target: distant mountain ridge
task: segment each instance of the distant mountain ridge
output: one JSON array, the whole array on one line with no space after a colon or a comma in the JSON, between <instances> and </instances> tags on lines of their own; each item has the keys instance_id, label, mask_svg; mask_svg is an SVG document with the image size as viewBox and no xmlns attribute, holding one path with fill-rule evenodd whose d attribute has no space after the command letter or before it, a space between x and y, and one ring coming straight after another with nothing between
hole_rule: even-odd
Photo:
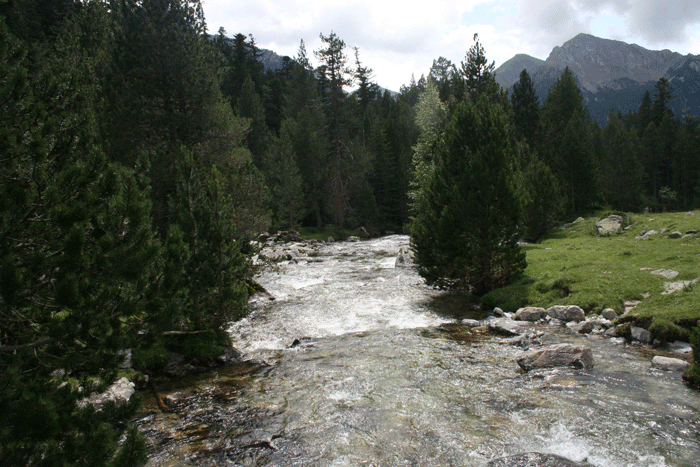
<instances>
[{"instance_id":1,"label":"distant mountain ridge","mask_svg":"<svg viewBox=\"0 0 700 467\"><path fill-rule=\"evenodd\" d=\"M567 65L573 74L580 88L586 105L592 118L603 123L611 108L624 113L637 110L646 91L653 93L656 82L663 77L668 79L676 97L669 105L676 115L700 114L700 55L684 55L668 50L654 51L620 41L605 39L582 33L560 46L556 46L545 61L522 54L517 55L496 69L496 81L506 89L511 89L523 68L528 70L539 99L543 102L551 85L556 81Z\"/></svg>"}]
</instances>

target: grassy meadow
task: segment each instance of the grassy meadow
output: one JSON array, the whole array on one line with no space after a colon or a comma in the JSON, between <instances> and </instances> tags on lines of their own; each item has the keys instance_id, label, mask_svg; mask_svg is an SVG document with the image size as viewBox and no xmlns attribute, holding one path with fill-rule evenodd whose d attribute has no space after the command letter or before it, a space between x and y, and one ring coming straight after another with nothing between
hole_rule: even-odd
<instances>
[{"instance_id":1,"label":"grassy meadow","mask_svg":"<svg viewBox=\"0 0 700 467\"><path fill-rule=\"evenodd\" d=\"M487 294L481 299L486 306L499 306L506 311L514 311L523 306L578 305L589 313L596 314L609 307L622 314L625 301L640 300L639 304L628 314L618 319L618 323L627 322L649 329L654 337L663 341L689 340L691 328L700 320L700 282L688 285L673 293L664 294L667 282L690 281L700 277L700 238L670 239L669 234L676 231L700 230L700 211L692 213L625 214L625 224L628 228L623 233L606 236L597 235L595 223L609 213L598 212L585 217L584 221L568 225L551 233L536 244L524 245L528 265L522 277L515 283ZM651 272L660 269L679 271L679 275L673 279L667 279ZM642 230L668 230L645 239L636 238Z\"/></svg>"}]
</instances>

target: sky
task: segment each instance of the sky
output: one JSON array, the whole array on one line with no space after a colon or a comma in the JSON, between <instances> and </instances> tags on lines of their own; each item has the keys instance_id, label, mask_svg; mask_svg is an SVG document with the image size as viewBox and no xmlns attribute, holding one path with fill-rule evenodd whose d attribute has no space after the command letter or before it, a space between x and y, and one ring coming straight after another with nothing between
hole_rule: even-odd
<instances>
[{"instance_id":1,"label":"sky","mask_svg":"<svg viewBox=\"0 0 700 467\"><path fill-rule=\"evenodd\" d=\"M349 64L354 65L354 48L358 47L361 64L372 69L375 83L396 92L403 85L428 73L434 59L444 57L459 65L472 45L474 33L478 34L488 60L494 61L497 67L518 53L523 53L545 60L554 46L559 46L580 33L637 44L651 50L667 49L684 54L700 54L700 0L501 0L433 1L337 0L202 0L208 30L214 35L222 26L229 37L239 33L253 36L258 46L291 57L298 55L300 41L304 41L311 63L317 65L312 52L322 49L321 34L328 36L333 32L345 42Z\"/></svg>"}]
</instances>

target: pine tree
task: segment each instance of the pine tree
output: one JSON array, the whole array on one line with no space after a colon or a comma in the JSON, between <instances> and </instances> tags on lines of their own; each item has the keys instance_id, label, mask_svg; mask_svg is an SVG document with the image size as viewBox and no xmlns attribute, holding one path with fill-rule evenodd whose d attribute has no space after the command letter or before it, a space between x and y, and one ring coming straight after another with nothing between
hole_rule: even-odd
<instances>
[{"instance_id":1,"label":"pine tree","mask_svg":"<svg viewBox=\"0 0 700 467\"><path fill-rule=\"evenodd\" d=\"M317 59L322 63L317 70L321 77L320 83L325 86L324 106L326 110L326 115L329 120L330 148L331 155L330 166L330 189L333 220L335 225L342 227L345 223L346 199L345 180L346 176L343 172L343 161L349 154L348 146L344 140L343 132L345 127L342 104L345 99L343 88L352 84L352 72L347 66L347 57L344 52L345 42L332 32L328 37L320 35L321 40L325 47L315 52Z\"/></svg>"},{"instance_id":2,"label":"pine tree","mask_svg":"<svg viewBox=\"0 0 700 467\"><path fill-rule=\"evenodd\" d=\"M117 351L132 344L139 321L143 318L150 288L156 285L160 247L152 232L146 167L140 164L135 170L111 164L99 149L89 77L93 71L72 46L71 37L53 44L56 52L47 62L37 65L38 74L28 81L26 50L17 43L0 20L0 90L3 106L0 115L0 145L3 161L0 165L0 257L0 413L0 456L4 465L116 465L125 460L136 466L145 462L145 445L135 430L127 428L136 408L135 402L119 407L111 404L98 411L80 401L115 380L119 357ZM117 444L123 434L128 435L121 449Z\"/></svg>"},{"instance_id":3,"label":"pine tree","mask_svg":"<svg viewBox=\"0 0 700 467\"><path fill-rule=\"evenodd\" d=\"M512 281L525 268L525 256L517 243L520 237L520 204L514 184L514 171L516 164L515 139L506 113L500 105L490 103L486 96L477 96L475 100L465 100L458 105L445 131L444 142L436 154L436 167L426 184L423 197L419 200L416 219L413 224L411 240L420 273L430 285L468 287L478 296Z\"/></svg>"},{"instance_id":4,"label":"pine tree","mask_svg":"<svg viewBox=\"0 0 700 467\"><path fill-rule=\"evenodd\" d=\"M636 211L641 207L642 199L642 182L643 168L638 158L641 148L635 127L627 129L624 125L620 116L611 110L603 130L603 138L605 144L600 167L601 188L605 198L615 209L627 211Z\"/></svg>"},{"instance_id":5,"label":"pine tree","mask_svg":"<svg viewBox=\"0 0 700 467\"><path fill-rule=\"evenodd\" d=\"M297 164L292 141L292 129L296 123L288 119L283 121L279 137L274 139L268 150L266 161L266 172L268 176L268 186L272 195L273 209L277 226L295 228L307 212L303 202L302 179Z\"/></svg>"},{"instance_id":6,"label":"pine tree","mask_svg":"<svg viewBox=\"0 0 700 467\"><path fill-rule=\"evenodd\" d=\"M595 155L588 112L584 106L582 96L571 72L567 67L554 85L549 89L542 111L543 135L540 148L544 161L552 168L568 198L568 211L572 213L586 209L594 202L596 195L596 178Z\"/></svg>"},{"instance_id":7,"label":"pine tree","mask_svg":"<svg viewBox=\"0 0 700 467\"><path fill-rule=\"evenodd\" d=\"M540 111L538 99L535 93L532 81L526 69L523 69L517 82L513 85L513 93L511 97L511 101L513 108L513 121L516 133L518 137L523 139L532 147L537 147L538 143L537 139L537 135L539 128Z\"/></svg>"}]
</instances>

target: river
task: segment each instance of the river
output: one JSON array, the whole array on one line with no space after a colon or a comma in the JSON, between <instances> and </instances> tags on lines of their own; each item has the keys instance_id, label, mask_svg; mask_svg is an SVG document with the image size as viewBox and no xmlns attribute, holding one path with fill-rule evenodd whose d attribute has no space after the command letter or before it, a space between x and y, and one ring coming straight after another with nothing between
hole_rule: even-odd
<instances>
[{"instance_id":1,"label":"river","mask_svg":"<svg viewBox=\"0 0 700 467\"><path fill-rule=\"evenodd\" d=\"M393 267L399 248L407 246L408 237L396 235L362 242L341 242L309 246L305 257L267 269L256 278L276 299L258 298L249 317L230 326L234 346L268 365L224 368L163 388L178 413L152 413L139 418L139 426L151 443L151 465L390 466L484 466L492 458L532 451L552 453L597 466L696 466L700 461L700 392L685 387L678 374L651 373L649 349L598 336L575 336L558 327L542 325L542 344L569 342L592 347L595 363L592 371L561 369L523 373L513 359L523 350L506 338L459 325L462 318L484 319L487 314L471 310L466 297L428 288L413 269Z\"/></svg>"}]
</instances>

